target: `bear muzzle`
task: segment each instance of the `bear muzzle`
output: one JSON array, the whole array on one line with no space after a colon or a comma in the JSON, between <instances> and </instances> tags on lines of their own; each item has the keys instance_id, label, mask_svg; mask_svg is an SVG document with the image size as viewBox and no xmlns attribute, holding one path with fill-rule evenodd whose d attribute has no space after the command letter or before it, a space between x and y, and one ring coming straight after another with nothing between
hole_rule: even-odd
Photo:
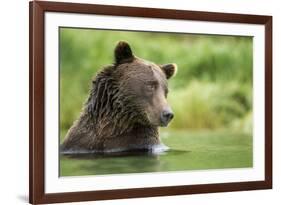
<instances>
[{"instance_id":1,"label":"bear muzzle","mask_svg":"<svg viewBox=\"0 0 281 205\"><path fill-rule=\"evenodd\" d=\"M161 126L166 127L173 118L174 117L174 113L172 112L171 108L170 108L163 110L161 113L160 119L161 121Z\"/></svg>"}]
</instances>

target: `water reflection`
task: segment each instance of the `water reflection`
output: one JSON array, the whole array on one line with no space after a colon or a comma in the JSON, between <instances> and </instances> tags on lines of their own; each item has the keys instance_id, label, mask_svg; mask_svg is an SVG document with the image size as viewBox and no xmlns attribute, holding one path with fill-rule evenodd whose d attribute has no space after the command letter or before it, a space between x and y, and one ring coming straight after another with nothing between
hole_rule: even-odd
<instances>
[{"instance_id":1,"label":"water reflection","mask_svg":"<svg viewBox=\"0 0 281 205\"><path fill-rule=\"evenodd\" d=\"M167 150L169 151L159 153L136 151L113 153L108 153L104 154L100 153L90 154L70 154L61 156L62 162L66 162L68 164L72 164L72 171L76 169L85 173L100 174L108 174L131 173L156 172L179 167L175 162L174 158L183 159L187 157L190 152L181 150Z\"/></svg>"}]
</instances>

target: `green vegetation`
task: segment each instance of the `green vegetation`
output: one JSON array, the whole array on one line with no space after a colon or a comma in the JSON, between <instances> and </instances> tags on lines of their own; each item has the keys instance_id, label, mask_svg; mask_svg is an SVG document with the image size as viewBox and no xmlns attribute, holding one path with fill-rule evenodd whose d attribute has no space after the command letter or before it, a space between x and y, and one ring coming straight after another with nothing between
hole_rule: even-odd
<instances>
[{"instance_id":1,"label":"green vegetation","mask_svg":"<svg viewBox=\"0 0 281 205\"><path fill-rule=\"evenodd\" d=\"M170 92L168 98L176 116L170 128L179 129L220 129L222 128L243 130L251 133L252 97L252 39L249 37L243 37L198 35L134 32L128 32L62 28L60 32L60 55L61 59L60 64L60 95L61 127L62 131L69 129L72 123L79 115L83 103L87 97L92 77L104 66L113 62L113 51L116 44L119 40L125 40L130 43L136 55L159 64L163 63L174 62L178 64L178 72L175 78L169 81Z\"/></svg>"},{"instance_id":2,"label":"green vegetation","mask_svg":"<svg viewBox=\"0 0 281 205\"><path fill-rule=\"evenodd\" d=\"M181 154L173 152L159 156L156 161L149 156L111 158L91 160L71 159L63 157L61 163L61 175L73 175L153 171L154 161L163 165L155 167L155 171L199 169L237 167L247 167L252 166L252 48L252 37L243 37L208 35L177 34L142 32L131 32L82 29L61 28L60 35L60 139L64 138L66 132L78 117L84 102L87 98L92 79L103 66L113 63L113 51L117 41L124 40L129 42L133 49L135 55L158 64L173 63L178 64L178 74L169 81L169 91L168 100L176 116L168 128L161 128L160 136L164 142L174 150L181 150L185 152ZM117 162L122 164L124 168L107 168ZM136 166L138 158L145 166ZM125 165L126 162L133 165ZM89 166L89 170L84 168Z\"/></svg>"},{"instance_id":3,"label":"green vegetation","mask_svg":"<svg viewBox=\"0 0 281 205\"><path fill-rule=\"evenodd\" d=\"M193 80L186 87L174 90L171 91L168 99L176 115L175 119L171 122L170 128L181 129L213 129L225 129L238 130L250 133L252 128L251 122L252 110L252 104L251 87L248 85L241 85L236 82L220 83L208 82Z\"/></svg>"}]
</instances>

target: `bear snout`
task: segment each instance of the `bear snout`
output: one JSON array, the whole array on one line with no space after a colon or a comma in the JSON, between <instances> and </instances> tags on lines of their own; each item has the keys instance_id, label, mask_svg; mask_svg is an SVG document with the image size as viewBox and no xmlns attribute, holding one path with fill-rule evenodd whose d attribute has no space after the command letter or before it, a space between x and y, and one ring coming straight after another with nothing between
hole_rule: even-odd
<instances>
[{"instance_id":1,"label":"bear snout","mask_svg":"<svg viewBox=\"0 0 281 205\"><path fill-rule=\"evenodd\" d=\"M166 109L161 112L160 121L161 119L161 125L163 126L167 126L169 122L173 119L174 115L174 114L170 108L168 109Z\"/></svg>"}]
</instances>

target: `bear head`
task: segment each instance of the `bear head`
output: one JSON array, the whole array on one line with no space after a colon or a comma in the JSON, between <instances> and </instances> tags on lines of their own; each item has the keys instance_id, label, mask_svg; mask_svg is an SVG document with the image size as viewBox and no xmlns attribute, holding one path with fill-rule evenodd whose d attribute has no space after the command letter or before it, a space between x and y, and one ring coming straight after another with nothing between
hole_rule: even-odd
<instances>
[{"instance_id":1,"label":"bear head","mask_svg":"<svg viewBox=\"0 0 281 205\"><path fill-rule=\"evenodd\" d=\"M159 65L137 57L133 54L132 50L127 42L120 41L115 48L115 53L114 75L118 82L119 93L122 93L123 99L123 106L128 107L128 111L133 115L135 120L139 123L155 126L167 126L173 117L173 113L167 101L168 89L168 85L167 81L176 74L177 68L176 64L169 64Z\"/></svg>"}]
</instances>

